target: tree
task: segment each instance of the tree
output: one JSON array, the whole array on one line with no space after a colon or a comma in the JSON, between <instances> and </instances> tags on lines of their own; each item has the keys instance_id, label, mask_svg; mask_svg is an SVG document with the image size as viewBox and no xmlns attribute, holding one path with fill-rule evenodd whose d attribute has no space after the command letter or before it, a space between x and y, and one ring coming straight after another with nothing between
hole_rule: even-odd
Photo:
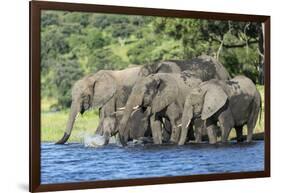
<instances>
[{"instance_id":1,"label":"tree","mask_svg":"<svg viewBox=\"0 0 281 193\"><path fill-rule=\"evenodd\" d=\"M71 90L71 84L82 74L87 74L96 72L101 69L122 69L128 66L128 62L140 65L164 60L179 59L190 59L203 54L214 56L221 62L222 62L232 76L243 73L253 80L262 84L264 75L264 43L263 24L256 22L243 22L178 18L158 17L111 14L90 13L61 11L47 11L43 10L41 16L41 91L42 97L59 97L59 106L65 107L69 105L69 94L65 89Z\"/></svg>"},{"instance_id":2,"label":"tree","mask_svg":"<svg viewBox=\"0 0 281 193\"><path fill-rule=\"evenodd\" d=\"M161 58L153 58L153 50L159 45L156 39L148 38L147 39L143 39L141 40L134 46L129 50L128 49L128 53L127 53L131 63L136 64L143 64L152 62L156 60L158 60Z\"/></svg>"},{"instance_id":3,"label":"tree","mask_svg":"<svg viewBox=\"0 0 281 193\"><path fill-rule=\"evenodd\" d=\"M106 48L102 48L100 49L96 49L90 56L87 65L87 67L91 73L96 72L103 69L109 70L113 70L122 69L128 66L128 64L122 60L119 56L115 55L110 49Z\"/></svg>"},{"instance_id":4,"label":"tree","mask_svg":"<svg viewBox=\"0 0 281 193\"><path fill-rule=\"evenodd\" d=\"M260 73L259 83L262 84L263 70L263 36L261 23L253 22L240 22L232 21L210 20L186 19L157 18L154 22L154 33L163 33L168 35L176 40L181 40L184 51L184 58L189 59L195 57L204 53L215 57L220 61L222 61L229 70L231 74L235 75L245 71L253 77ZM241 68L242 70L236 70L236 68ZM237 62L235 65L233 61Z\"/></svg>"},{"instance_id":5,"label":"tree","mask_svg":"<svg viewBox=\"0 0 281 193\"><path fill-rule=\"evenodd\" d=\"M60 58L58 62L57 62L54 70L54 74L52 83L55 85L57 92L57 96L58 102L57 107L62 108L70 107L71 103L71 90L74 83L83 76L83 73L81 69L80 69L76 59L75 60L75 57L71 58Z\"/></svg>"}]
</instances>

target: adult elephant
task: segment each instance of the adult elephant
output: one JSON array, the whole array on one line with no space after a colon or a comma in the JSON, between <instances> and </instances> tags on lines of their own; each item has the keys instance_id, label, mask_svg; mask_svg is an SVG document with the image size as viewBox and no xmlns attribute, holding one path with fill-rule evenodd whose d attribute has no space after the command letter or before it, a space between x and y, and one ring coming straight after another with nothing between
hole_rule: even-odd
<instances>
[{"instance_id":1,"label":"adult elephant","mask_svg":"<svg viewBox=\"0 0 281 193\"><path fill-rule=\"evenodd\" d=\"M103 70L93 75L87 76L76 82L73 88L72 95L72 103L69 117L64 135L56 144L62 144L66 142L70 136L74 123L76 115L80 112L82 113L91 107L100 109L100 119L96 134L103 135L112 135L107 132L103 132L111 130L105 127L113 123L117 124L116 118L112 113L116 112L119 107L124 107L133 86L137 81L143 77L150 75L150 74L163 72L168 73L177 73L183 70L187 70L198 76L204 80L210 77L215 78L225 79L229 78L229 75L222 65L212 57L206 56L201 56L189 61L167 61L156 63L152 65L146 65L142 67L136 67L118 71L113 71ZM104 118L109 117L108 120ZM108 123L109 119L111 123Z\"/></svg>"},{"instance_id":2,"label":"adult elephant","mask_svg":"<svg viewBox=\"0 0 281 193\"><path fill-rule=\"evenodd\" d=\"M161 121L163 117L167 118L171 123L172 127L172 131L175 130L178 125L177 121L180 121L182 111L186 95L190 92L193 88L201 83L200 79L191 77L188 73L173 73L159 73L157 74L150 75L137 82L133 88L132 92L126 104L126 107L118 128L119 133L120 141L125 146L128 138L129 131L127 128L127 124L134 109L138 107L146 110L150 118L151 129L153 138L153 142L156 144L162 144L162 136Z\"/></svg>"},{"instance_id":3,"label":"adult elephant","mask_svg":"<svg viewBox=\"0 0 281 193\"><path fill-rule=\"evenodd\" d=\"M194 75L194 76L199 77L202 81L206 81L215 78L215 79L226 80L230 79L230 76L228 72L225 68L219 61L214 58L210 56L205 55L201 55L201 56L188 60L171 60L163 61L156 63L148 65L144 65L144 67L140 70L140 74L143 78L151 74L162 73L180 73L184 71L188 71Z\"/></svg>"},{"instance_id":4,"label":"adult elephant","mask_svg":"<svg viewBox=\"0 0 281 193\"><path fill-rule=\"evenodd\" d=\"M214 126L218 122L220 123L222 142L225 142L228 138L231 129L236 128L237 139L238 141L242 140L242 130L244 125L247 125L247 140L249 143L252 139L253 133L261 106L261 97L254 83L248 78L244 76L237 76L229 81L215 80L211 80L203 83L196 88L187 96L182 117L182 130L179 145L184 145L190 122L195 119L200 119L204 121L204 127L207 131L210 143L216 143L216 133L212 131Z\"/></svg>"},{"instance_id":5,"label":"adult elephant","mask_svg":"<svg viewBox=\"0 0 281 193\"><path fill-rule=\"evenodd\" d=\"M72 92L72 101L68 120L66 128L63 137L55 144L63 144L67 141L71 134L76 117L79 113L83 114L87 110L91 108L100 108L100 120L99 125L97 131L106 135L107 136L112 135L109 133L103 133L102 125L105 117L112 116L118 110L116 109L125 105L132 88L138 78L141 67L127 68L129 69L115 71L109 70L103 70L99 71L95 74L86 76L76 82L73 87Z\"/></svg>"},{"instance_id":6,"label":"adult elephant","mask_svg":"<svg viewBox=\"0 0 281 193\"><path fill-rule=\"evenodd\" d=\"M144 77L154 73L179 73L183 71L182 77L188 79L192 76L197 78L203 81L208 80L214 78L224 80L226 80L230 78L229 74L222 64L215 59L209 56L203 55L188 61L178 60L165 61L149 65L144 66L140 71L140 76ZM130 98L139 94L138 99L129 99L126 105L126 109L125 113L118 130L121 134L120 137L123 144L126 144L126 141L128 133L126 129L126 125L133 107L133 105L140 105L141 100L143 100L139 98L146 96L148 91L142 90L145 81L149 82L149 77L147 80L143 80L142 83L136 84L134 87L134 93L131 94ZM169 105L169 108L166 109L165 116L170 116L169 121L172 121L171 126L172 127L170 141L177 142L179 135L179 129L177 129L179 121L182 111L181 105L174 103ZM153 121L156 119L161 120L160 114L152 113L152 118L150 118L151 126L154 133L154 143L162 143L162 138L160 134L159 128L161 124L159 121ZM148 92L154 93L153 90Z\"/></svg>"}]
</instances>

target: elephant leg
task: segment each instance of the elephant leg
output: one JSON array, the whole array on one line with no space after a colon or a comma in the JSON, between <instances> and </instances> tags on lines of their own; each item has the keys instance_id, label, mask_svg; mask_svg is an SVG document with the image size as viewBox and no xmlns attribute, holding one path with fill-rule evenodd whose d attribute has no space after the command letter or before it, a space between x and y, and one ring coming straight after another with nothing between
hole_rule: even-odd
<instances>
[{"instance_id":1,"label":"elephant leg","mask_svg":"<svg viewBox=\"0 0 281 193\"><path fill-rule=\"evenodd\" d=\"M171 131L171 125L170 121L165 118L162 123L163 127L162 132L163 138L163 142L168 142L170 139L170 133L167 131ZM170 128L167 128L168 127Z\"/></svg>"},{"instance_id":2,"label":"elephant leg","mask_svg":"<svg viewBox=\"0 0 281 193\"><path fill-rule=\"evenodd\" d=\"M170 121L172 126L172 130L170 140L170 142L174 143L178 143L179 138L180 134L180 129L181 128L177 127L175 120L172 120Z\"/></svg>"},{"instance_id":3,"label":"elephant leg","mask_svg":"<svg viewBox=\"0 0 281 193\"><path fill-rule=\"evenodd\" d=\"M235 128L236 134L237 142L243 142L243 126L236 126Z\"/></svg>"},{"instance_id":4,"label":"elephant leg","mask_svg":"<svg viewBox=\"0 0 281 193\"><path fill-rule=\"evenodd\" d=\"M174 103L170 104L172 105L169 105L166 111L166 115L167 115L170 121L172 128L171 133L170 142L174 143L178 143L180 135L181 127L180 129L181 117L181 111L178 105Z\"/></svg>"},{"instance_id":5,"label":"elephant leg","mask_svg":"<svg viewBox=\"0 0 281 193\"><path fill-rule=\"evenodd\" d=\"M102 135L103 135L103 122L105 115L105 107L101 107L99 110L99 120L98 127L96 129L95 134Z\"/></svg>"},{"instance_id":6,"label":"elephant leg","mask_svg":"<svg viewBox=\"0 0 281 193\"><path fill-rule=\"evenodd\" d=\"M201 143L202 141L202 133L201 128L195 128L195 142L197 143Z\"/></svg>"},{"instance_id":7,"label":"elephant leg","mask_svg":"<svg viewBox=\"0 0 281 193\"><path fill-rule=\"evenodd\" d=\"M201 143L202 141L202 134L204 125L203 124L202 120L198 119L195 119L194 122L195 133L194 131L195 135L195 142L197 143Z\"/></svg>"},{"instance_id":8,"label":"elephant leg","mask_svg":"<svg viewBox=\"0 0 281 193\"><path fill-rule=\"evenodd\" d=\"M194 125L190 124L188 130L187 137L187 141L195 140L195 133L193 127L193 126Z\"/></svg>"},{"instance_id":9,"label":"elephant leg","mask_svg":"<svg viewBox=\"0 0 281 193\"><path fill-rule=\"evenodd\" d=\"M162 133L161 122L154 113L150 118L150 122L151 126L152 134L154 144L162 144Z\"/></svg>"},{"instance_id":10,"label":"elephant leg","mask_svg":"<svg viewBox=\"0 0 281 193\"><path fill-rule=\"evenodd\" d=\"M221 140L223 143L227 141L229 134L231 130L234 125L234 121L230 110L228 107L227 109L220 113L219 117L218 118L220 124L221 130L221 135L222 133Z\"/></svg>"},{"instance_id":11,"label":"elephant leg","mask_svg":"<svg viewBox=\"0 0 281 193\"><path fill-rule=\"evenodd\" d=\"M215 128L216 127L211 120L207 119L205 123L205 126L209 140L209 144L215 144L217 141L217 137L216 133Z\"/></svg>"},{"instance_id":12,"label":"elephant leg","mask_svg":"<svg viewBox=\"0 0 281 193\"><path fill-rule=\"evenodd\" d=\"M258 113L255 113L257 114L251 116L250 120L248 120L247 127L247 142L251 142L252 140L253 135L253 131L254 131L258 116Z\"/></svg>"},{"instance_id":13,"label":"elephant leg","mask_svg":"<svg viewBox=\"0 0 281 193\"><path fill-rule=\"evenodd\" d=\"M252 110L251 110L249 118L247 122L247 142L251 142L252 140L253 134L258 118L259 113L262 109L261 108L261 97L258 91L255 95L254 102L253 100L252 106Z\"/></svg>"},{"instance_id":14,"label":"elephant leg","mask_svg":"<svg viewBox=\"0 0 281 193\"><path fill-rule=\"evenodd\" d=\"M210 145L211 144L215 144L217 141L217 136L215 130L215 125L211 125L206 128L209 140Z\"/></svg>"},{"instance_id":15,"label":"elephant leg","mask_svg":"<svg viewBox=\"0 0 281 193\"><path fill-rule=\"evenodd\" d=\"M249 126L251 127L249 127L248 125L247 132L247 142L251 142L252 140L254 127Z\"/></svg>"},{"instance_id":16,"label":"elephant leg","mask_svg":"<svg viewBox=\"0 0 281 193\"><path fill-rule=\"evenodd\" d=\"M102 125L101 121L100 121L97 128L96 129L95 134L102 135L103 135L103 132Z\"/></svg>"}]
</instances>

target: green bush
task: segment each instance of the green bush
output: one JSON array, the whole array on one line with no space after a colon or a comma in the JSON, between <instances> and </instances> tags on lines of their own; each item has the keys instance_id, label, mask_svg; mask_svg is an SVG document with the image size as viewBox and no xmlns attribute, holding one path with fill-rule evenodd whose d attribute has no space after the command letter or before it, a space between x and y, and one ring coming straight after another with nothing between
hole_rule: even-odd
<instances>
[{"instance_id":1,"label":"green bush","mask_svg":"<svg viewBox=\"0 0 281 193\"><path fill-rule=\"evenodd\" d=\"M127 67L130 63L140 65L164 60L177 59L190 59L202 54L217 56L219 61L224 65L232 76L239 74L244 74L252 79L253 81L261 83L257 76L263 76L262 72L259 67L261 62L260 45L262 32L261 23L193 19L175 18L167 18L144 16L130 16L118 14L108 14L77 12L59 11L43 11L41 15L41 94L42 98L57 98L58 103L57 106L64 108L70 105L70 93L71 87L75 80L84 74L94 73L101 69L122 69Z\"/></svg>"},{"instance_id":2,"label":"green bush","mask_svg":"<svg viewBox=\"0 0 281 193\"><path fill-rule=\"evenodd\" d=\"M79 65L75 59L64 59L64 58L59 60L59 61L56 65L54 71L54 77L53 82L56 88L57 92L57 97L56 95L58 102L57 107L61 109L65 108L70 107L71 103L71 90L74 83L76 81L82 77L83 76L83 72L82 71L79 67Z\"/></svg>"},{"instance_id":3,"label":"green bush","mask_svg":"<svg viewBox=\"0 0 281 193\"><path fill-rule=\"evenodd\" d=\"M98 49L93 52L89 58L87 66L90 70L90 72L96 72L99 70L105 69L108 70L113 70L120 69L124 68L128 66L128 64L122 60L119 56L114 54L109 48L101 48L103 49Z\"/></svg>"},{"instance_id":4,"label":"green bush","mask_svg":"<svg viewBox=\"0 0 281 193\"><path fill-rule=\"evenodd\" d=\"M140 40L137 44L130 49L128 51L128 56L131 63L136 64L142 64L149 63L155 60L155 58L153 58L152 52L159 44L156 40L148 38L149 39L144 39Z\"/></svg>"}]
</instances>

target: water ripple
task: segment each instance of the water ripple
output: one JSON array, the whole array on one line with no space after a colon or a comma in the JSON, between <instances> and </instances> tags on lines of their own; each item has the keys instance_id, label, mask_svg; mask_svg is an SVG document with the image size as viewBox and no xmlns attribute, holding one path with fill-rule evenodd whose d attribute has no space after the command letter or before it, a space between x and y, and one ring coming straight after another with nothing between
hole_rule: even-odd
<instances>
[{"instance_id":1,"label":"water ripple","mask_svg":"<svg viewBox=\"0 0 281 193\"><path fill-rule=\"evenodd\" d=\"M134 146L130 146L123 148L112 145L99 148L85 148L83 144L75 143L64 145L56 145L49 143L41 143L41 183L45 184L50 183L78 182L85 181L124 179L166 176L176 176L215 173L231 172L252 171L259 171L264 170L264 141L249 143L245 143L237 144L235 143L211 145L207 144L190 144L185 146L165 145L161 146L157 145L148 145L144 146L140 145Z\"/></svg>"}]
</instances>

